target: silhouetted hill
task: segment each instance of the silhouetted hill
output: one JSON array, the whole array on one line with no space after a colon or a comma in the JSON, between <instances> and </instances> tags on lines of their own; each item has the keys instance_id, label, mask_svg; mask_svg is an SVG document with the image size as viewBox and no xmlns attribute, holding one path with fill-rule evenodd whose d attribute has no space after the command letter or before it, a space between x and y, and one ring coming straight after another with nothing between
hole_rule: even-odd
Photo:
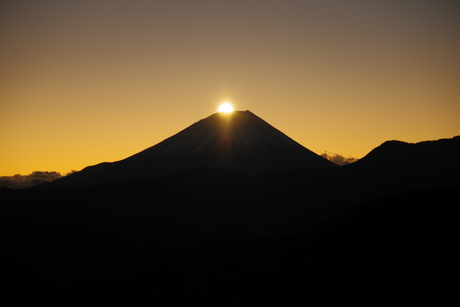
<instances>
[{"instance_id":1,"label":"silhouetted hill","mask_svg":"<svg viewBox=\"0 0 460 307\"><path fill-rule=\"evenodd\" d=\"M176 172L206 167L227 169L252 174L260 173L266 171L276 171L303 168L316 168L336 167L335 164L312 152L270 125L249 111L235 111L230 114L216 113L192 125L173 136L145 150L123 160L111 163L104 163L87 167L83 170L40 187L66 186L71 187L78 187L102 183L136 179L151 178L157 176L171 175Z\"/></svg>"},{"instance_id":2,"label":"silhouetted hill","mask_svg":"<svg viewBox=\"0 0 460 307\"><path fill-rule=\"evenodd\" d=\"M62 203L68 203L70 199L80 208L100 214L111 214L122 220L137 220L152 219L179 222L205 231L226 228L261 235L279 235L299 232L328 218L342 213L347 207L371 200L381 196L413 190L430 189L460 185L458 174L460 169L460 161L453 158L459 151L459 137L454 139L411 144L399 142L388 142L374 150L367 156L351 165L335 168L320 169L316 168L262 173L254 176L240 172L215 168L202 168L179 172L171 176L156 177L151 179L135 179L80 188L63 196ZM48 203L56 192L36 192L32 202ZM445 159L441 162L436 161L451 154L453 159Z\"/></svg>"},{"instance_id":3,"label":"silhouetted hill","mask_svg":"<svg viewBox=\"0 0 460 307\"><path fill-rule=\"evenodd\" d=\"M359 184L363 186L364 190L374 190L382 195L390 193L395 193L402 192L409 189L417 189L456 186L460 185L460 179L458 175L460 172L460 162L457 160L460 155L460 137L458 136L451 139L442 139L435 141L427 141L413 144L397 141L388 141L373 150L363 158L352 164L345 166L341 169L350 177L350 183Z\"/></svg>"},{"instance_id":4,"label":"silhouetted hill","mask_svg":"<svg viewBox=\"0 0 460 307\"><path fill-rule=\"evenodd\" d=\"M371 172L375 169L386 169L390 170L395 167L400 168L414 169L419 168L426 168L435 169L439 167L445 168L450 165L456 165L460 152L460 136L456 136L451 139L442 139L434 141L426 141L413 144L399 141L388 141L374 149L362 159L350 165L351 168L364 169Z\"/></svg>"},{"instance_id":5,"label":"silhouetted hill","mask_svg":"<svg viewBox=\"0 0 460 307\"><path fill-rule=\"evenodd\" d=\"M247 295L256 302L277 302L291 304L323 304L336 305L366 303L375 298L393 300L397 297L416 300L417 296L433 300L444 296L449 285L446 274L454 264L452 257L457 224L454 219L459 193L459 138L410 144L393 141L384 143L358 162L343 167L301 169L265 172L253 175L238 171L218 168L202 168L181 171L168 176L114 182L77 188L23 189L0 188L0 237L6 263L11 263L2 278L12 281L10 291L2 293L3 300L35 305L39 303L59 302L71 296L77 305L93 296L104 302L126 302L145 299L147 295L179 302L195 299L208 304L233 305ZM20 282L15 272L34 282L25 284L22 290L18 289Z\"/></svg>"}]
</instances>

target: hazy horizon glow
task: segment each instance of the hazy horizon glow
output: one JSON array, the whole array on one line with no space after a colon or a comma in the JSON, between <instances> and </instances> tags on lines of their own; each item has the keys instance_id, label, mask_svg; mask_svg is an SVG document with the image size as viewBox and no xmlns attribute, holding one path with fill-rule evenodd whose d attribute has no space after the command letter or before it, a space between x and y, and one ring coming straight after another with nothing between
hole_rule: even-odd
<instances>
[{"instance_id":1,"label":"hazy horizon glow","mask_svg":"<svg viewBox=\"0 0 460 307\"><path fill-rule=\"evenodd\" d=\"M231 101L235 109L249 110L317 154L327 152L360 158L385 141L394 139L409 142L448 138L460 134L460 2L447 0L325 1L272 1L215 1L207 0L185 1L102 0L94 1L2 1L0 9L0 124L3 132L0 137L0 176L30 173L34 171L56 171L65 173L102 162L120 160L162 141L215 111L221 101Z\"/></svg>"}]
</instances>

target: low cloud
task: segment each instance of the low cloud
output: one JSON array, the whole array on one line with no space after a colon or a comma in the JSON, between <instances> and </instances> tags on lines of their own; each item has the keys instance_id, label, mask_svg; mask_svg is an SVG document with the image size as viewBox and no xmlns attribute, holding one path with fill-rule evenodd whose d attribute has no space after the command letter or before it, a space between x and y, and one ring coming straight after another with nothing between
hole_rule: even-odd
<instances>
[{"instance_id":1,"label":"low cloud","mask_svg":"<svg viewBox=\"0 0 460 307\"><path fill-rule=\"evenodd\" d=\"M352 157L345 157L341 155L335 153L331 153L325 152L324 153L319 156L321 156L326 159L336 164L341 166L345 165L350 164L357 161L359 159Z\"/></svg>"},{"instance_id":2,"label":"low cloud","mask_svg":"<svg viewBox=\"0 0 460 307\"><path fill-rule=\"evenodd\" d=\"M45 171L35 171L28 175L23 175L17 174L13 176L0 176L0 187L4 186L15 189L20 189L47 182L50 182L75 172L76 171L72 171L64 176L58 172L52 171L51 172Z\"/></svg>"}]
</instances>

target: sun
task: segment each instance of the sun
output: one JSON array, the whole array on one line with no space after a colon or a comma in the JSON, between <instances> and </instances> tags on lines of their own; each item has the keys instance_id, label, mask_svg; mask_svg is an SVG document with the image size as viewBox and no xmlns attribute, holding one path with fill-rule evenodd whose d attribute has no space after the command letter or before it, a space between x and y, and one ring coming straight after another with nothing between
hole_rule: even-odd
<instances>
[{"instance_id":1,"label":"sun","mask_svg":"<svg viewBox=\"0 0 460 307\"><path fill-rule=\"evenodd\" d=\"M232 105L230 103L226 102L224 103L222 103L219 107L218 111L224 113L230 113L234 111L234 109Z\"/></svg>"}]
</instances>

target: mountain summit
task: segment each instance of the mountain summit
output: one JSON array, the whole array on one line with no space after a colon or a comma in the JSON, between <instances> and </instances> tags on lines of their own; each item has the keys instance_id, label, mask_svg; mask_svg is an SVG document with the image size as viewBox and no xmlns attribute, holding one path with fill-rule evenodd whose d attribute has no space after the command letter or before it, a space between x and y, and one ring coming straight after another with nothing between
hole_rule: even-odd
<instances>
[{"instance_id":1,"label":"mountain summit","mask_svg":"<svg viewBox=\"0 0 460 307\"><path fill-rule=\"evenodd\" d=\"M235 111L231 113L216 113L191 125L187 128L157 144L123 160L111 163L103 163L88 167L79 172L55 181L56 184L73 187L138 178L148 178L164 175L169 175L175 172L203 167L222 168L253 174L264 172L316 167L323 168L336 165L309 150L293 140L251 112L247 111Z\"/></svg>"}]
</instances>

